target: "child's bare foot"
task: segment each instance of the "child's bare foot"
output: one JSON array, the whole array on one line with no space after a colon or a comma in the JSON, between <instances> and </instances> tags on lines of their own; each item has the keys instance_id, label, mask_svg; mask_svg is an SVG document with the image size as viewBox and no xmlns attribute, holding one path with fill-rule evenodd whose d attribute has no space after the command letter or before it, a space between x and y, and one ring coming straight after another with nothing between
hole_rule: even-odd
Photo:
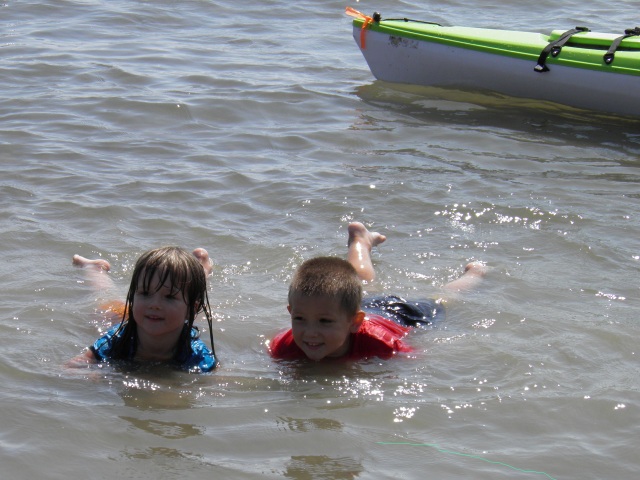
<instances>
[{"instance_id":1,"label":"child's bare foot","mask_svg":"<svg viewBox=\"0 0 640 480\"><path fill-rule=\"evenodd\" d=\"M348 234L349 232L348 247L355 241L360 243L367 247L369 251L374 247L382 243L386 240L386 236L376 232L370 232L361 222L353 222L348 225Z\"/></svg>"},{"instance_id":2,"label":"child's bare foot","mask_svg":"<svg viewBox=\"0 0 640 480\"><path fill-rule=\"evenodd\" d=\"M460 277L444 286L444 289L450 292L463 292L468 291L478 286L483 277L485 277L490 268L481 262L471 262L466 265L465 270Z\"/></svg>"},{"instance_id":3,"label":"child's bare foot","mask_svg":"<svg viewBox=\"0 0 640 480\"><path fill-rule=\"evenodd\" d=\"M472 262L466 265L465 270L463 275L479 277L484 277L488 273L489 269L484 263L476 261L477 262Z\"/></svg>"},{"instance_id":4,"label":"child's bare foot","mask_svg":"<svg viewBox=\"0 0 640 480\"><path fill-rule=\"evenodd\" d=\"M74 255L72 259L72 264L82 267L87 267L91 266L97 270L104 271L110 271L110 265L108 261L104 259L88 259L79 255Z\"/></svg>"},{"instance_id":5,"label":"child's bare foot","mask_svg":"<svg viewBox=\"0 0 640 480\"><path fill-rule=\"evenodd\" d=\"M366 282L372 282L375 278L375 273L371 257L371 251L373 247L383 243L387 237L377 232L370 232L361 222L353 222L348 225L348 246L347 259L356 270L360 279Z\"/></svg>"},{"instance_id":6,"label":"child's bare foot","mask_svg":"<svg viewBox=\"0 0 640 480\"><path fill-rule=\"evenodd\" d=\"M196 248L192 253L198 260L202 265L206 276L211 275L213 268L213 263L207 251L203 248Z\"/></svg>"}]
</instances>

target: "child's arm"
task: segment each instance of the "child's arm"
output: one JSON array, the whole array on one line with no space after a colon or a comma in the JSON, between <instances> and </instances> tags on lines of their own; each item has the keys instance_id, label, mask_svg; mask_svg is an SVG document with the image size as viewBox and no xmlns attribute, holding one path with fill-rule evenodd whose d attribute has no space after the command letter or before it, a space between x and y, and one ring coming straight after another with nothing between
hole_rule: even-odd
<instances>
[{"instance_id":1,"label":"child's arm","mask_svg":"<svg viewBox=\"0 0 640 480\"><path fill-rule=\"evenodd\" d=\"M83 353L73 358L65 363L65 367L75 368L79 368L98 363L98 362L91 349L86 349Z\"/></svg>"}]
</instances>

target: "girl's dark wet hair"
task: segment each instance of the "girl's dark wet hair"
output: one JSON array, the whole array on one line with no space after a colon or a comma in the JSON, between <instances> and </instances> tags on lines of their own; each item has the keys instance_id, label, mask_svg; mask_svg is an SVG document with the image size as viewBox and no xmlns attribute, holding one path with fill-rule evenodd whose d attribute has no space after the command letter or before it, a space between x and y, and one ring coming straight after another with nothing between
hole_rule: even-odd
<instances>
[{"instance_id":1,"label":"girl's dark wet hair","mask_svg":"<svg viewBox=\"0 0 640 480\"><path fill-rule=\"evenodd\" d=\"M139 286L147 292L155 274L159 275L158 290L164 285L171 286L171 294L179 294L183 295L188 308L185 323L176 351L174 359L179 360L190 352L191 330L196 317L200 312L204 312L208 323L211 343L211 352L215 356L212 328L212 316L208 298L206 276L203 267L194 255L179 247L171 246L166 246L149 251L140 256L135 265L126 301L123 319L114 338L114 342L111 352L111 357L115 359L130 359L134 357L138 339L137 332L137 325L133 316L133 307L135 294Z\"/></svg>"},{"instance_id":2,"label":"girl's dark wet hair","mask_svg":"<svg viewBox=\"0 0 640 480\"><path fill-rule=\"evenodd\" d=\"M355 315L360 308L363 294L362 283L355 269L348 261L335 257L316 257L303 262L296 271L289 288L288 302L291 306L294 295L313 296L325 296L337 299L342 309L349 315Z\"/></svg>"}]
</instances>

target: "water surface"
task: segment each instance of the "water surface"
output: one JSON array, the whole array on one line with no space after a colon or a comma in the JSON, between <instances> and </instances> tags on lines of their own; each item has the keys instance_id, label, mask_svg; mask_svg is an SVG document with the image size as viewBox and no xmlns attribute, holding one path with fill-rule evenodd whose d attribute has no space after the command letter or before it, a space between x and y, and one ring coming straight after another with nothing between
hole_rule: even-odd
<instances>
[{"instance_id":1,"label":"water surface","mask_svg":"<svg viewBox=\"0 0 640 480\"><path fill-rule=\"evenodd\" d=\"M341 2L128 2L114 1L7 2L2 6L3 31L0 35L0 150L2 163L0 233L4 298L0 305L0 399L0 456L6 478L67 478L81 473L94 478L376 478L573 479L635 479L639 467L635 442L640 415L638 368L640 124L633 121L481 93L397 86L374 81L352 38L350 21ZM412 357L341 365L288 364L271 361L263 342L286 325L286 289L295 265L316 254L344 255L347 223L357 219L390 238L374 254L379 279L370 289L414 297L436 295L443 284L460 275L467 261L482 260L493 269L480 288L451 305L445 322L409 337L417 351ZM125 293L135 259L145 250L166 244L207 248L216 262L209 292L215 311L214 335L222 366L215 374L196 376L156 368L68 370L62 364L95 340L102 325L94 311L96 295L70 261L73 253L108 258L120 295ZM585 24L594 30L617 32L632 26L633 1L503 2L490 7L451 0L435 4L364 1L351 5L360 10L454 24L545 32Z\"/></svg>"}]
</instances>

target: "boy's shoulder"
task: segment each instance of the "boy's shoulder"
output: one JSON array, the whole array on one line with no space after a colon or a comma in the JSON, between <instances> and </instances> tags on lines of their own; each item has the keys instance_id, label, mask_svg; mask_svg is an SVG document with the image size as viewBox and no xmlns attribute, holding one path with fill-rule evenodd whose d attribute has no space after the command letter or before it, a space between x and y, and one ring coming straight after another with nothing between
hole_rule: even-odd
<instances>
[{"instance_id":1,"label":"boy's shoulder","mask_svg":"<svg viewBox=\"0 0 640 480\"><path fill-rule=\"evenodd\" d=\"M410 327L404 326L397 323L390 319L376 313L366 313L361 329L361 331L363 326L368 331L386 331L393 335L404 336L412 329Z\"/></svg>"},{"instance_id":2,"label":"boy's shoulder","mask_svg":"<svg viewBox=\"0 0 640 480\"><path fill-rule=\"evenodd\" d=\"M295 359L306 358L306 356L302 350L298 347L293 338L293 334L290 328L279 333L269 342L268 351L273 358L291 360Z\"/></svg>"},{"instance_id":3,"label":"boy's shoulder","mask_svg":"<svg viewBox=\"0 0 640 480\"><path fill-rule=\"evenodd\" d=\"M354 335L350 356L354 358L373 357L388 358L398 352L409 352L413 349L402 340L411 329L400 325L386 318L376 314L367 314L359 329Z\"/></svg>"}]
</instances>

